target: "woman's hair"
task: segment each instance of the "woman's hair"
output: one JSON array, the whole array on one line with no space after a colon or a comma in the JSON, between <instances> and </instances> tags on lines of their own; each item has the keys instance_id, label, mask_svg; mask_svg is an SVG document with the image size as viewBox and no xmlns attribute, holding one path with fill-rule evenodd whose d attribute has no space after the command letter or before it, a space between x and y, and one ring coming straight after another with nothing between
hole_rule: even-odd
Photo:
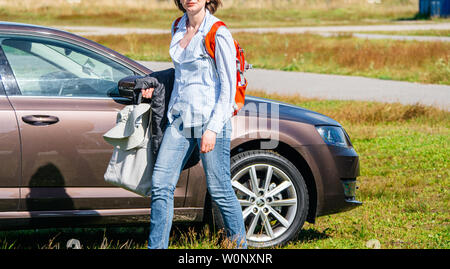
<instances>
[{"instance_id":1,"label":"woman's hair","mask_svg":"<svg viewBox=\"0 0 450 269\"><path fill-rule=\"evenodd\" d=\"M206 7L210 12L212 14L214 14L217 10L220 5L222 5L222 0L207 0ZM181 11L185 13L186 11L183 7L180 1L181 0L174 0L174 1L176 5Z\"/></svg>"}]
</instances>

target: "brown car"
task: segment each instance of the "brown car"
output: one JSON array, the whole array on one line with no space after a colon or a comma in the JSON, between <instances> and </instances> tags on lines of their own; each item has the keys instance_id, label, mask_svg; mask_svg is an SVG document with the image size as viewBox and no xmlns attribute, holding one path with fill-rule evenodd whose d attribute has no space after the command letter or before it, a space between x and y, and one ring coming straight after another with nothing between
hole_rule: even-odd
<instances>
[{"instance_id":1,"label":"brown car","mask_svg":"<svg viewBox=\"0 0 450 269\"><path fill-rule=\"evenodd\" d=\"M130 99L119 96L117 82L126 76L147 74L153 71L130 59L97 43L67 32L39 26L0 22L0 229L47 227L149 223L150 200L104 182L104 175L113 150L112 146L104 141L103 135L115 125L117 112L130 103ZM347 134L338 122L318 113L288 104L266 99L247 96L244 108L232 120L231 164L232 182L241 203L247 229L247 238L250 246L260 247L277 245L295 239L305 221L313 223L316 217L348 210L362 204L355 199L356 178L359 174L359 160ZM220 216L208 197L203 169L197 155L193 154L180 176L175 193L175 210L174 221L215 221L220 227Z\"/></svg>"}]
</instances>

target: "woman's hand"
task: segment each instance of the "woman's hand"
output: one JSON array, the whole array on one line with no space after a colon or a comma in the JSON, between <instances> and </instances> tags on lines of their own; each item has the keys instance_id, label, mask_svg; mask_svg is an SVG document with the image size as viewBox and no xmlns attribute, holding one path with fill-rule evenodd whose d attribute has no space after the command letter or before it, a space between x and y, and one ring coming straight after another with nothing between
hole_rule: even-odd
<instances>
[{"instance_id":1,"label":"woman's hand","mask_svg":"<svg viewBox=\"0 0 450 269\"><path fill-rule=\"evenodd\" d=\"M150 88L146 89L143 89L141 90L142 94L143 97L146 98L150 99L152 96L154 89L155 88Z\"/></svg>"},{"instance_id":2,"label":"woman's hand","mask_svg":"<svg viewBox=\"0 0 450 269\"><path fill-rule=\"evenodd\" d=\"M215 132L208 129L203 133L201 141L201 147L200 152L202 153L206 153L210 151L214 148L216 140L216 134Z\"/></svg>"}]
</instances>

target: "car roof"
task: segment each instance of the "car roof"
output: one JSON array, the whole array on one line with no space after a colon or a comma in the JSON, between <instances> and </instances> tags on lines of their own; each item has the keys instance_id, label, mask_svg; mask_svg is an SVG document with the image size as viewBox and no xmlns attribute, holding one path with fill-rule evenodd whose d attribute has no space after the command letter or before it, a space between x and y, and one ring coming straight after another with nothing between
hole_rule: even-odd
<instances>
[{"instance_id":1,"label":"car roof","mask_svg":"<svg viewBox=\"0 0 450 269\"><path fill-rule=\"evenodd\" d=\"M84 43L88 43L90 45L93 43L97 43L75 34L62 30L50 27L37 25L29 24L14 22L0 21L0 31L5 32L13 32L17 31L21 33L32 33L47 34L50 36L56 36L73 40Z\"/></svg>"},{"instance_id":2,"label":"car roof","mask_svg":"<svg viewBox=\"0 0 450 269\"><path fill-rule=\"evenodd\" d=\"M101 51L112 56L121 60L145 73L149 73L153 72L144 66L129 58L117 52L98 43L78 35L62 30L55 28L45 26L22 23L16 22L0 21L0 32L6 33L37 34L41 36L44 35L50 37L61 39L69 40L85 46L88 46L96 50Z\"/></svg>"}]
</instances>

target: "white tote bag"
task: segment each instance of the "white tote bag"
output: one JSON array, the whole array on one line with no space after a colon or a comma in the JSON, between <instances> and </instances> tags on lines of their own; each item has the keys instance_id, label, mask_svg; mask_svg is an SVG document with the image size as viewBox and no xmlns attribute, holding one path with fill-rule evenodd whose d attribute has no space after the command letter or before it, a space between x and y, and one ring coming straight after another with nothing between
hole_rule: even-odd
<instances>
[{"instance_id":1,"label":"white tote bag","mask_svg":"<svg viewBox=\"0 0 450 269\"><path fill-rule=\"evenodd\" d=\"M151 188L151 179L155 161L155 157L151 148L152 145L150 137L150 124L144 124L144 140L140 144L129 149L125 146L120 147L116 145L104 176L105 181L112 184L123 188L145 197L150 196ZM150 120L151 110L136 119L137 124L142 124L142 120L149 122ZM113 143L109 136L108 142ZM108 133L104 135L107 136Z\"/></svg>"}]
</instances>

